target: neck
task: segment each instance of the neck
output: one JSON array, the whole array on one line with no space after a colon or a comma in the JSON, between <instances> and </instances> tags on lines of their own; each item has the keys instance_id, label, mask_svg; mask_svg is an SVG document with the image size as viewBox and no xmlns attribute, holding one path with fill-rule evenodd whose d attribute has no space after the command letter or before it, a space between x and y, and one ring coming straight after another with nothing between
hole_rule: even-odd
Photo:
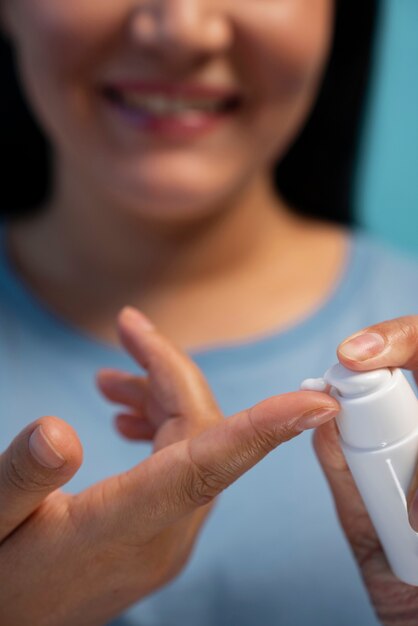
<instances>
[{"instance_id":1,"label":"neck","mask_svg":"<svg viewBox=\"0 0 418 626\"><path fill-rule=\"evenodd\" d=\"M328 243L315 236L312 223L292 215L276 195L267 178L259 176L227 203L209 216L187 224L161 224L109 203L84 189L74 193L80 186L63 182L57 189L45 210L34 218L10 226L8 233L9 253L16 268L35 293L59 316L102 339L117 343L114 321L119 310L127 304L139 307L164 331L173 336L183 336L186 343L195 340L190 334L189 316L199 320L199 329L207 328L207 335L216 337L225 326L228 309L232 325L228 332L234 334L243 294L252 293L256 303L259 299L264 312L270 310L269 302L262 304L270 292L278 288L290 292L307 273L306 256L312 252L311 239L315 244L314 254L319 257L325 254L324 274L329 264ZM314 277L308 276L310 289L316 288ZM295 294L297 307L301 307L300 294ZM218 311L221 299L226 310ZM253 311L254 320L259 318L259 312Z\"/></svg>"},{"instance_id":2,"label":"neck","mask_svg":"<svg viewBox=\"0 0 418 626\"><path fill-rule=\"evenodd\" d=\"M267 176L256 176L222 208L190 224L168 224L157 223L117 206L112 206L91 189L81 188L70 177L58 174L56 187L50 201L40 215L12 226L9 233L10 248L15 263L31 284L48 300L48 294L58 291L71 302L77 293L83 301L86 315L113 314L120 307L128 303L140 306L144 299L168 289L184 290L241 272L255 262L274 239L276 250L290 245L289 236L295 227L295 220L277 197ZM63 299L59 308L67 308Z\"/></svg>"}]
</instances>

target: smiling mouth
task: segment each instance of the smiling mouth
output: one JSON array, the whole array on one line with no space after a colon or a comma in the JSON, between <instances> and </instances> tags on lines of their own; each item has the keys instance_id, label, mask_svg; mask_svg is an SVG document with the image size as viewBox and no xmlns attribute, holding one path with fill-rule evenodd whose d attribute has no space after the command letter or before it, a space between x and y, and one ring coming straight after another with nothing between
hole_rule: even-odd
<instances>
[{"instance_id":1,"label":"smiling mouth","mask_svg":"<svg viewBox=\"0 0 418 626\"><path fill-rule=\"evenodd\" d=\"M141 114L158 118L171 117L179 117L190 114L212 115L229 114L237 112L241 107L243 103L243 98L239 95L235 94L222 97L200 97L180 96L175 94L155 93L139 93L132 90L119 89L114 87L107 86L102 89L102 93L106 100L112 104L120 106L133 113Z\"/></svg>"}]
</instances>

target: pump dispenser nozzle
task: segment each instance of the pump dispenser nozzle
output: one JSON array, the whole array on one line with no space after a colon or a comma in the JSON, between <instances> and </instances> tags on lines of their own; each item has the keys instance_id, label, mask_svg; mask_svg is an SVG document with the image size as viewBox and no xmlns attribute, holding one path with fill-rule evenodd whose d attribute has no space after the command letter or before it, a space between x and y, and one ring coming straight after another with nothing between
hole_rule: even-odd
<instances>
[{"instance_id":1,"label":"pump dispenser nozzle","mask_svg":"<svg viewBox=\"0 0 418 626\"><path fill-rule=\"evenodd\" d=\"M358 372L349 370L342 365L338 363L327 370L324 376L324 380L330 385L335 388L340 396L347 398L352 398L370 394L382 388L389 383L392 377L392 372L388 369L380 369L364 372Z\"/></svg>"},{"instance_id":2,"label":"pump dispenser nozzle","mask_svg":"<svg viewBox=\"0 0 418 626\"><path fill-rule=\"evenodd\" d=\"M305 389L319 391L324 391L328 385L333 386L339 396L347 398L360 396L371 393L381 388L389 382L392 376L391 370L387 369L381 369L364 372L356 372L348 369L338 363L328 369L323 378L309 379L304 380L301 385L301 389Z\"/></svg>"}]
</instances>

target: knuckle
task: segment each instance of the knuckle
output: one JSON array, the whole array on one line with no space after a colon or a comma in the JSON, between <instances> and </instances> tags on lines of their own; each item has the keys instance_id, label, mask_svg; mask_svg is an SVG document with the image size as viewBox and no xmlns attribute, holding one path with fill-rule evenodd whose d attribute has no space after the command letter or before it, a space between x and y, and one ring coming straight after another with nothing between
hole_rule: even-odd
<instances>
[{"instance_id":1,"label":"knuckle","mask_svg":"<svg viewBox=\"0 0 418 626\"><path fill-rule=\"evenodd\" d=\"M204 506L210 502L222 491L226 488L230 481L228 478L229 473L226 467L223 468L214 466L208 466L200 462L196 461L193 457L190 444L188 446L189 466L185 478L183 486L185 495L188 501L197 506Z\"/></svg>"},{"instance_id":2,"label":"knuckle","mask_svg":"<svg viewBox=\"0 0 418 626\"><path fill-rule=\"evenodd\" d=\"M398 318L395 322L396 337L399 335L399 338L407 343L417 343L418 337L418 330L414 318L408 317L403 318Z\"/></svg>"},{"instance_id":3,"label":"knuckle","mask_svg":"<svg viewBox=\"0 0 418 626\"><path fill-rule=\"evenodd\" d=\"M191 472L185 483L185 492L188 499L193 505L200 506L204 506L213 500L224 488L224 486L214 474L201 466L194 464Z\"/></svg>"},{"instance_id":4,"label":"knuckle","mask_svg":"<svg viewBox=\"0 0 418 626\"><path fill-rule=\"evenodd\" d=\"M53 481L42 475L33 471L30 467L25 465L12 450L8 462L5 462L3 468L3 482L15 491L26 493L41 492L49 487L53 486Z\"/></svg>"},{"instance_id":5,"label":"knuckle","mask_svg":"<svg viewBox=\"0 0 418 626\"><path fill-rule=\"evenodd\" d=\"M378 324L376 324L366 328L366 332L376 332L383 336L389 343L397 342L399 341L403 343L418 343L418 316L403 316Z\"/></svg>"},{"instance_id":6,"label":"knuckle","mask_svg":"<svg viewBox=\"0 0 418 626\"><path fill-rule=\"evenodd\" d=\"M381 545L377 537L363 532L361 530L350 533L349 539L351 547L361 569L366 567L377 558L380 558L382 554L382 550Z\"/></svg>"},{"instance_id":7,"label":"knuckle","mask_svg":"<svg viewBox=\"0 0 418 626\"><path fill-rule=\"evenodd\" d=\"M280 442L285 440L291 436L291 428L289 424L275 424L273 428L265 429L256 424L253 413L254 407L250 407L246 413L247 419L252 432L252 436L248 443L248 450L252 456L254 456L261 452L267 454L277 447Z\"/></svg>"}]
</instances>

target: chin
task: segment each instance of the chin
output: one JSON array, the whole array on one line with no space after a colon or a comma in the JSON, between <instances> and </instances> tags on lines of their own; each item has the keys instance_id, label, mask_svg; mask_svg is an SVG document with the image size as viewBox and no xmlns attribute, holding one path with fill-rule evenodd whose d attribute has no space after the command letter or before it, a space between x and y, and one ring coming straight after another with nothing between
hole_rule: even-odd
<instances>
[{"instance_id":1,"label":"chin","mask_svg":"<svg viewBox=\"0 0 418 626\"><path fill-rule=\"evenodd\" d=\"M192 181L187 185L172 182L161 178L154 180L131 180L117 189L113 186L112 193L116 195L117 203L127 208L131 212L146 219L170 221L174 222L187 221L206 218L216 213L216 209L222 202L226 195L221 192L219 188L211 189Z\"/></svg>"},{"instance_id":2,"label":"chin","mask_svg":"<svg viewBox=\"0 0 418 626\"><path fill-rule=\"evenodd\" d=\"M179 221L205 218L216 213L216 207L220 206L243 185L243 180L249 180L246 176L228 175L228 166L212 168L198 167L196 163L183 165L170 163L140 163L133 167L125 168L117 176L116 169L112 169L112 174L103 178L111 182L110 192L118 197L118 203L129 207L137 214L147 218Z\"/></svg>"}]
</instances>

